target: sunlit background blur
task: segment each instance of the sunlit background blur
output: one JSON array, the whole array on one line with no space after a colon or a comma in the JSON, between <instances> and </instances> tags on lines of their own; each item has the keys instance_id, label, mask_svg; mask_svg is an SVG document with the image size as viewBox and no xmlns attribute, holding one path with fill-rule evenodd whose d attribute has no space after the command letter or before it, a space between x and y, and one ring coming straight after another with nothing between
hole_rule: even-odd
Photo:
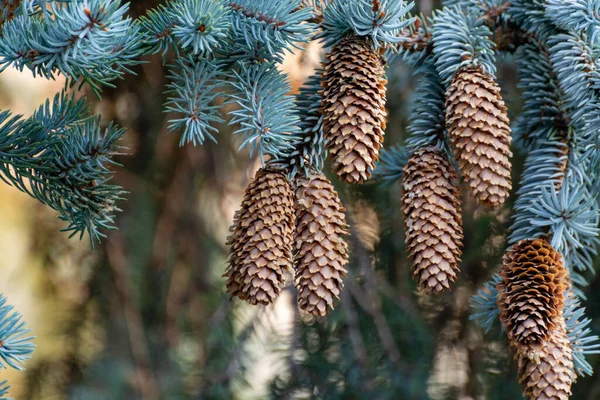
<instances>
[{"instance_id":1,"label":"sunlit background blur","mask_svg":"<svg viewBox=\"0 0 600 400\"><path fill-rule=\"evenodd\" d=\"M118 228L92 251L87 240L69 239L55 213L14 189L0 184L0 290L22 314L35 335L37 348L25 372L1 371L0 378L11 381L11 395L17 400L42 399L311 399L520 399L514 369L501 332L484 333L469 320L468 298L499 267L510 211L482 212L465 198L465 252L460 281L453 292L432 300L416 293L404 252L399 185L384 189L372 184L359 188L338 187L353 226L351 266L346 291L329 319L318 322L298 312L293 286L288 286L274 306L256 309L226 297L223 277L228 229L245 187L260 164L236 148L240 141L223 125L216 144L208 142L201 147L180 147L178 134L168 133L163 108L166 77L158 56L136 69L137 76L130 76L102 94L101 102L86 91L95 111L127 128L122 144L128 149L115 168L114 182L129 190L117 219ZM27 115L62 88L63 82L31 78L31 73L8 70L0 74L0 108ZM389 120L386 145L402 141L414 80L408 68L397 62L389 67ZM283 66L296 89L320 62L319 47L313 44L303 53L288 56ZM499 74L512 114L520 108L513 61L507 58ZM600 379L584 378L576 385L574 399L600 399ZM592 277L587 304L594 331L600 331L600 296L594 294L600 282ZM131 12L138 16L158 1L135 1ZM435 2L421 1L421 10L428 15ZM592 364L600 372L600 359L592 358Z\"/></svg>"}]
</instances>

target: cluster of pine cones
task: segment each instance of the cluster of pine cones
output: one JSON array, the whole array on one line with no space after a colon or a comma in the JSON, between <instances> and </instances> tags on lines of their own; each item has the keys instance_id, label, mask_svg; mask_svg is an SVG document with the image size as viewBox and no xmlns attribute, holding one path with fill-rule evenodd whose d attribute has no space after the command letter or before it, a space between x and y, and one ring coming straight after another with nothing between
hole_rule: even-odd
<instances>
[{"instance_id":1,"label":"cluster of pine cones","mask_svg":"<svg viewBox=\"0 0 600 400\"><path fill-rule=\"evenodd\" d=\"M510 128L506 109L494 77L476 65L457 70L446 93L446 117L442 128L447 130L452 155L436 147L424 147L413 152L404 169L404 192L402 200L407 248L416 282L426 293L436 293L449 289L458 276L463 236L459 177L451 159L456 160L470 195L480 204L493 207L503 204L511 191ZM347 234L344 210L331 183L321 173L295 179L293 189L283 171L261 169L248 188L241 209L236 215L230 242L232 249L227 276L229 293L253 304L269 304L276 298L282 287L286 271L294 266L300 308L316 315L325 315L342 289L349 249L342 237ZM507 332L525 397L529 399L568 399L574 379L573 358L563 314L565 293L571 284L561 256L544 238L520 241L505 255L497 299L501 321ZM370 178L382 146L386 120L386 82L383 59L366 39L350 35L333 47L324 66L321 95L325 137L334 171L343 182L360 183Z\"/></svg>"},{"instance_id":2,"label":"cluster of pine cones","mask_svg":"<svg viewBox=\"0 0 600 400\"><path fill-rule=\"evenodd\" d=\"M314 173L308 176L297 176L292 186L284 171L270 167L266 167L259 170L246 190L240 210L236 213L228 242L231 247L229 265L225 274L227 278L227 289L232 297L236 296L254 305L259 304L268 305L277 298L285 282L286 273L293 269L295 273L295 283L298 290L298 302L301 309L318 316L324 316L333 306L334 299L338 297L343 287L343 278L347 275L345 267L348 262L348 247L344 237L347 233L345 211L331 182L322 174Z\"/></svg>"},{"instance_id":3,"label":"cluster of pine cones","mask_svg":"<svg viewBox=\"0 0 600 400\"><path fill-rule=\"evenodd\" d=\"M413 153L404 169L404 188L403 205L406 243L409 257L412 261L413 273L420 287L428 293L436 293L448 289L456 279L459 268L463 236L460 193L457 172L450 159L456 159L470 195L480 204L493 207L503 204L511 190L510 131L507 111L494 77L486 73L479 67L470 66L459 70L452 79L446 94L446 117L442 129L446 128L452 151L450 155L435 147L420 148Z\"/></svg>"},{"instance_id":4,"label":"cluster of pine cones","mask_svg":"<svg viewBox=\"0 0 600 400\"><path fill-rule=\"evenodd\" d=\"M419 148L412 153L404 169L404 191L402 200L406 244L414 276L420 288L429 294L448 290L457 277L461 260L463 235L459 178L452 160L456 160L470 196L481 205L495 207L504 204L511 190L510 129L506 108L494 77L478 66L468 66L456 71L446 93L446 113L441 135L447 131L451 154L435 146ZM246 191L241 208L236 215L229 242L232 250L226 275L228 292L253 304L271 304L281 291L287 270L294 269L299 305L305 311L322 317L331 309L342 288L348 260L348 248L344 238L347 233L345 211L331 182L320 173L296 177L291 185L284 171L267 167L260 170ZM497 299L501 321L507 332L525 395L528 399L568 399L574 375L572 355L563 314L565 293L571 284L561 256L545 238L520 241L505 255ZM386 120L386 81L384 60L367 39L349 35L332 48L324 65L321 94L324 133L334 172L345 183L361 183L370 178L382 146Z\"/></svg>"},{"instance_id":5,"label":"cluster of pine cones","mask_svg":"<svg viewBox=\"0 0 600 400\"><path fill-rule=\"evenodd\" d=\"M450 288L459 270L463 237L459 180L450 156L456 159L471 195L481 204L495 206L502 204L508 196L510 189L510 128L505 106L494 78L478 67L466 67L457 72L447 92L447 111L445 124L453 151L452 156L435 147L422 148L412 154L404 170L404 196L402 201L405 220L406 244L417 284L428 293L436 293ZM368 39L349 34L332 48L325 62L322 76L321 109L325 139L334 171L342 182L361 183L370 178L381 149L386 125L386 81L384 59ZM258 219L261 225L268 223L260 219L259 210L268 205L267 217L273 218L274 212L288 217L276 222L288 221L282 232L276 231L281 242L278 246L284 248L291 246L291 214L293 199L291 188L278 194L279 203L266 199L260 200L262 206L252 206L259 201L255 187L264 178L261 172L250 187L234 225L232 256L228 272L230 292L254 303L270 304L279 292L285 269L292 266L291 256L284 251L271 254L252 253L240 230L254 229L252 218ZM311 287L310 292L316 292L319 279L312 278L317 267L307 268L306 246L295 249L298 287ZM246 269L232 267L253 256L260 257L260 263L278 264L269 275L263 270L253 286L242 293L240 271L245 270L248 277L258 275L258 267ZM312 243L316 240L306 233L302 243ZM328 286L330 279L337 282L337 273L330 278L322 276ZM270 183L278 182L278 188L285 188L282 177ZM327 289L337 295L340 284ZM336 271L344 270L337 262L332 268ZM311 303L300 295L300 303ZM311 193L308 188L300 193ZM297 189L296 197L302 201Z\"/></svg>"},{"instance_id":6,"label":"cluster of pine cones","mask_svg":"<svg viewBox=\"0 0 600 400\"><path fill-rule=\"evenodd\" d=\"M404 169L402 206L404 215L406 245L416 282L427 293L436 293L449 289L457 277L461 261L463 236L459 179L453 160L457 162L470 196L484 206L496 207L505 203L511 189L510 130L506 108L494 77L478 66L468 66L456 71L446 93L446 114L439 135L447 133L451 154L435 146L419 148L412 153ZM269 304L276 298L282 287L286 271L294 266L300 308L316 315L325 315L342 289L349 249L342 237L347 234L344 210L332 185L321 173L296 178L292 188L283 171L261 169L248 188L241 209L236 215L230 242L232 249L227 276L229 293L253 304ZM568 399L574 379L573 358L563 314L565 294L570 287L570 280L560 255L545 238L520 241L505 254L497 298L501 321L506 330L525 396L529 399ZM349 35L333 48L327 57L322 76L321 109L325 137L334 172L346 183L361 183L370 178L382 146L386 120L386 80L383 59L367 39Z\"/></svg>"},{"instance_id":7,"label":"cluster of pine cones","mask_svg":"<svg viewBox=\"0 0 600 400\"><path fill-rule=\"evenodd\" d=\"M297 176L291 185L283 171L267 167L260 170L246 191L241 208L236 214L229 243L232 249L226 274L228 293L254 304L271 304L279 294L284 283L286 271L294 268L300 308L315 315L323 316L331 309L342 288L348 261L348 247L344 239L347 234L345 211L331 182L322 174L316 172L308 176ZM372 48L371 41L350 34L333 48L324 66L321 95L324 135L334 171L344 183L362 183L370 177L382 145L386 121L386 81L383 57Z\"/></svg>"},{"instance_id":8,"label":"cluster of pine cones","mask_svg":"<svg viewBox=\"0 0 600 400\"><path fill-rule=\"evenodd\" d=\"M456 160L471 197L480 204L493 207L503 204L511 191L510 136L509 120L500 90L493 77L475 65L458 70L446 91L446 113L445 124L452 154L448 154L435 147L424 147L413 152L404 169L404 189L403 204L406 244L414 275L420 287L429 293L447 290L455 280L459 268L463 238L460 195L456 170L451 161ZM504 258L497 298L501 321L506 331L516 364L524 396L528 399L568 399L575 376L573 365L573 357L563 314L565 294L570 287L570 280L560 254L543 238L520 241L513 246Z\"/></svg>"},{"instance_id":9,"label":"cluster of pine cones","mask_svg":"<svg viewBox=\"0 0 600 400\"><path fill-rule=\"evenodd\" d=\"M332 48L325 63L322 82L322 109L325 137L334 171L342 181L349 183L361 183L369 178L379 156L386 124L386 82L384 60L367 39L349 35ZM420 287L429 293L440 292L449 288L456 279L459 267L463 237L460 194L458 177L449 155L433 146L416 150L411 156L404 170L404 196L402 201L405 220L405 232L408 254L412 262L414 276ZM497 206L504 203L511 189L510 166L510 129L507 111L494 77L486 73L479 67L472 66L459 70L450 84L447 93L445 125L453 152L471 196L479 203L488 206Z\"/></svg>"}]
</instances>

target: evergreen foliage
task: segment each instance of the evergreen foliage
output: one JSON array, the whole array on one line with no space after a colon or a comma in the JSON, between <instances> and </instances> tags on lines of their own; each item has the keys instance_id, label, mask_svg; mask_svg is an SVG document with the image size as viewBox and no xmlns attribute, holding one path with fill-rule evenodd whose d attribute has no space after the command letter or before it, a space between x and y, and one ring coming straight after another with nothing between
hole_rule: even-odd
<instances>
[{"instance_id":1,"label":"evergreen foliage","mask_svg":"<svg viewBox=\"0 0 600 400\"><path fill-rule=\"evenodd\" d=\"M8 398L4 397L8 394L8 390L10 389L10 386L7 386L7 381L4 381L0 382L0 400L8 400Z\"/></svg>"},{"instance_id":2,"label":"evergreen foliage","mask_svg":"<svg viewBox=\"0 0 600 400\"><path fill-rule=\"evenodd\" d=\"M75 100L73 96L62 92L44 104L30 117L13 116L8 110L0 113L0 144L2 151L0 158L0 170L3 180L30 195L58 212L60 218L69 224L65 229L75 235L82 236L87 233L93 243L105 235L99 229L111 228L115 212L119 210L116 205L124 193L120 187L109 183L112 173L107 167L112 163L111 158L121 150L116 143L125 131L113 124L101 129L99 118L90 114L84 99Z\"/></svg>"},{"instance_id":3,"label":"evergreen foliage","mask_svg":"<svg viewBox=\"0 0 600 400\"><path fill-rule=\"evenodd\" d=\"M30 330L25 327L25 322L22 321L22 316L11 306L6 303L6 298L0 294L0 370L10 367L19 370L23 369L22 363L29 358L34 349L32 342L33 337L29 336ZM0 383L0 398L4 398L7 393L10 386L6 386L6 380Z\"/></svg>"},{"instance_id":4,"label":"evergreen foliage","mask_svg":"<svg viewBox=\"0 0 600 400\"><path fill-rule=\"evenodd\" d=\"M484 86L469 89L479 93L496 84L498 62L506 52L516 53L524 109L511 125L515 144L526 160L516 193L507 244L543 237L563 256L571 286L563 312L577 375L591 375L593 371L585 356L600 351L581 303L600 240L600 184L600 77L598 66L600 31L600 2L593 0L558 1L447 0L431 19L411 15L414 4L399 0L333 0L328 2L295 0L171 0L135 20L128 16L129 4L118 0L8 0L0 3L0 72L12 67L49 79L64 75L70 88L87 85L98 96L104 86L112 87L138 64L142 55L161 54L170 71L164 110L169 113L169 131L181 131L180 145L201 145L207 140L217 142L220 123L233 125L240 151L245 148L266 167L285 172L289 179L323 172L326 143L323 122L322 70L315 71L296 95L280 66L286 51L301 51L305 43L320 41L327 51L352 35L392 63L407 63L419 77L406 143L388 147L382 154L373 176L389 185L402 178L409 155L429 146L440 150L456 165L456 143L450 144L447 129L447 89L458 73L477 71L470 79ZM124 189L111 183L113 158L123 150L117 143L125 131L112 123L102 126L99 116L91 116L85 98L67 94L67 88L27 118L7 111L0 112L0 172L3 180L55 210L71 235L89 236L92 243L99 241L111 227ZM0 298L0 365L18 368L33 350L21 317ZM501 277L495 273L472 300L475 320L488 331L498 319L497 296ZM503 102L484 93L469 118L453 123L476 130L482 114L504 117ZM334 87L327 94L343 105L342 90ZM403 393L411 393L392 375L389 383ZM339 373L352 375L352 366L338 365ZM474 143L463 158L482 150ZM350 323L326 329L353 329ZM362 67L359 53L350 62ZM346 73L344 61L339 63L340 76ZM468 100L452 106L466 108ZM351 125L354 111L345 115ZM332 391L338 390L330 383L324 383ZM482 166L481 175L490 174Z\"/></svg>"}]
</instances>

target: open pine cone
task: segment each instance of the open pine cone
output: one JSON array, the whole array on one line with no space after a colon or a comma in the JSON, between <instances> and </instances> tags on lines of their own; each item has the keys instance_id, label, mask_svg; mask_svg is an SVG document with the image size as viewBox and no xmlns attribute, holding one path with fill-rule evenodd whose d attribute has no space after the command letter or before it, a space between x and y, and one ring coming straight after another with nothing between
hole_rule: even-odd
<instances>
[{"instance_id":1,"label":"open pine cone","mask_svg":"<svg viewBox=\"0 0 600 400\"><path fill-rule=\"evenodd\" d=\"M564 292L569 283L561 256L546 239L521 240L511 248L503 258L503 267L500 273L503 279L498 286L498 305L501 311L500 318L507 331L510 340L525 344L535 344L548 337L550 331L555 330L562 317L562 312L564 305Z\"/></svg>"},{"instance_id":2,"label":"open pine cone","mask_svg":"<svg viewBox=\"0 0 600 400\"><path fill-rule=\"evenodd\" d=\"M447 94L446 106L447 110L446 123L450 140L463 177L471 193L479 203L489 206L502 205L508 196L512 186L511 182L510 145L511 141L509 121L499 87L492 76L486 73L479 67L471 66L458 71L451 82Z\"/></svg>"},{"instance_id":3,"label":"open pine cone","mask_svg":"<svg viewBox=\"0 0 600 400\"><path fill-rule=\"evenodd\" d=\"M379 156L379 152L383 142L384 131L386 126L386 80L383 59L373 48L369 40L349 35L333 48L327 58L324 68L322 84L322 112L324 119L324 133L330 157L333 161L333 169L340 179L348 183L361 183L369 178Z\"/></svg>"},{"instance_id":4,"label":"open pine cone","mask_svg":"<svg viewBox=\"0 0 600 400\"><path fill-rule=\"evenodd\" d=\"M232 297L236 296L253 304L270 304L277 298L285 279L285 271L291 269L294 219L293 191L285 175L281 172L264 167L258 171L255 177L246 190L240 210L236 213L228 243L231 247L228 270L224 274L227 278L227 289Z\"/></svg>"},{"instance_id":5,"label":"open pine cone","mask_svg":"<svg viewBox=\"0 0 600 400\"><path fill-rule=\"evenodd\" d=\"M318 316L324 316L333 306L334 299L338 298L343 286L343 279L347 275L345 267L348 262L348 246L343 236L348 235L345 214L345 210L340 201L338 195L330 181L322 174L313 173L307 177L299 177L296 182L296 225L294 258L296 265L296 286L298 290L298 302L301 309Z\"/></svg>"},{"instance_id":6,"label":"open pine cone","mask_svg":"<svg viewBox=\"0 0 600 400\"><path fill-rule=\"evenodd\" d=\"M414 151L404 169L404 187L403 204L406 244L413 268L413 273L420 287L427 292L440 292L449 288L456 279L459 268L463 236L460 193L457 186L458 180L455 168L451 165L445 154L435 147L429 147Z\"/></svg>"}]
</instances>

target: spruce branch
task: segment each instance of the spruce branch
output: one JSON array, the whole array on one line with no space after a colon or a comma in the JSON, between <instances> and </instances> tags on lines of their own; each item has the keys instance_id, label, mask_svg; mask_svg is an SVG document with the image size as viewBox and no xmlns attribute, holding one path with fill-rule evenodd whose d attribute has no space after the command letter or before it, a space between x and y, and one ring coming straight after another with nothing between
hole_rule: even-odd
<instances>
[{"instance_id":1,"label":"spruce branch","mask_svg":"<svg viewBox=\"0 0 600 400\"><path fill-rule=\"evenodd\" d=\"M556 137L567 139L568 132L569 118L564 108L563 94L561 90L548 53L542 43L538 41L533 41L519 48L517 54L519 78L518 87L523 90L524 108L513 125L513 133L516 143L526 150L532 150L536 148L539 140L551 140Z\"/></svg>"},{"instance_id":2,"label":"spruce branch","mask_svg":"<svg viewBox=\"0 0 600 400\"><path fill-rule=\"evenodd\" d=\"M182 52L187 55L206 56L217 51L225 51L226 43L229 39L231 26L231 10L226 5L224 0L171 0L164 4L159 5L154 9L148 11L147 15L140 18L139 23L141 27L141 39L145 46L144 52L152 54L161 53L164 59L167 52L171 47L178 54Z\"/></svg>"},{"instance_id":3,"label":"spruce branch","mask_svg":"<svg viewBox=\"0 0 600 400\"><path fill-rule=\"evenodd\" d=\"M497 303L498 292L497 288L497 284L502 281L502 277L497 273L492 276L490 280L484 284L483 288L479 289L471 298L471 307L474 313L470 317L470 319L475 321L486 333L490 331L494 323L498 320L500 313Z\"/></svg>"},{"instance_id":4,"label":"spruce branch","mask_svg":"<svg viewBox=\"0 0 600 400\"><path fill-rule=\"evenodd\" d=\"M22 363L29 358L30 354L34 351L33 337L27 336L32 330L27 329L20 313L14 310L14 308L6 303L6 298L0 294L0 370L9 367L19 370L24 370ZM0 392L0 396L5 393Z\"/></svg>"},{"instance_id":5,"label":"spruce branch","mask_svg":"<svg viewBox=\"0 0 600 400\"><path fill-rule=\"evenodd\" d=\"M240 124L240 128L234 133L243 135L243 141L239 148L243 149L250 146L251 153L257 153L264 165L266 157L270 156L276 159L285 156L294 150L294 142L300 130L298 115L294 112L296 106L293 98L290 94L290 86L287 76L278 71L275 63L237 63L238 70L234 70L234 79L231 84L234 88L234 92L228 102L237 104L239 109L232 111L230 124Z\"/></svg>"},{"instance_id":6,"label":"spruce branch","mask_svg":"<svg viewBox=\"0 0 600 400\"><path fill-rule=\"evenodd\" d=\"M376 165L376 168L373 173L373 178L379 181L385 186L390 186L397 181L402 178L404 171L404 167L408 161L408 152L405 146L395 145L381 150L380 158Z\"/></svg>"},{"instance_id":7,"label":"spruce branch","mask_svg":"<svg viewBox=\"0 0 600 400\"><path fill-rule=\"evenodd\" d=\"M185 59L179 59L175 65L171 66L169 77L172 81L167 87L168 100L165 105L166 111L175 112L184 116L169 121L169 130L183 130L180 146L190 143L194 145L201 144L207 139L217 142L213 135L219 130L210 124L224 122L219 113L220 106L215 104L215 100L221 93L223 75L222 70L222 63L205 59L196 60L190 57Z\"/></svg>"},{"instance_id":8,"label":"spruce branch","mask_svg":"<svg viewBox=\"0 0 600 400\"><path fill-rule=\"evenodd\" d=\"M548 43L550 58L560 86L564 95L565 106L573 123L575 130L576 140L583 143L591 143L597 135L597 125L600 120L600 95L594 84L600 80L600 74L596 66L594 49L588 46L588 41L585 34L561 33L548 38Z\"/></svg>"},{"instance_id":9,"label":"spruce branch","mask_svg":"<svg viewBox=\"0 0 600 400\"><path fill-rule=\"evenodd\" d=\"M600 1L596 0L575 0L571 1L551 0L546 0L545 7L547 17L558 27L563 30L585 34L590 40L589 44L596 43L600 32L600 21L599 17L600 11Z\"/></svg>"},{"instance_id":10,"label":"spruce branch","mask_svg":"<svg viewBox=\"0 0 600 400\"><path fill-rule=\"evenodd\" d=\"M25 68L31 69L32 73L52 80L58 72L76 81L82 79L89 84L97 94L102 86L112 86L111 82L127 73L132 73L129 67L138 63L137 57L141 55L141 44L137 39L139 27L131 18L125 16L128 10L128 5L121 5L121 0L91 0L84 2L51 2L44 12L31 15L21 15L4 24L2 37L0 37L0 72L12 65L21 71Z\"/></svg>"},{"instance_id":11,"label":"spruce branch","mask_svg":"<svg viewBox=\"0 0 600 400\"><path fill-rule=\"evenodd\" d=\"M292 177L301 172L308 176L311 170L322 171L326 152L325 148L325 141L323 135L323 118L321 114L321 102L322 96L320 92L322 69L319 68L314 74L309 77L296 97L297 113L300 125L300 131L294 141L294 149L284 157L277 161L289 170Z\"/></svg>"},{"instance_id":12,"label":"spruce branch","mask_svg":"<svg viewBox=\"0 0 600 400\"><path fill-rule=\"evenodd\" d=\"M408 40L399 33L404 29L413 24L415 20L407 14L414 6L414 2L409 3L401 0L358 0L351 2L344 0L332 0L323 12L322 33L317 36L324 38L325 46L332 46L336 44L345 36L352 33L358 36L370 37L376 48L391 44L407 41Z\"/></svg>"},{"instance_id":13,"label":"spruce branch","mask_svg":"<svg viewBox=\"0 0 600 400\"><path fill-rule=\"evenodd\" d=\"M220 47L221 43L227 38L231 22L229 15L229 10L222 0L184 0L174 4L173 11L173 19L175 23L173 30L173 34L177 39L181 48L195 55L206 54L210 53L216 48Z\"/></svg>"},{"instance_id":14,"label":"spruce branch","mask_svg":"<svg viewBox=\"0 0 600 400\"><path fill-rule=\"evenodd\" d=\"M578 296L572 291L568 291L565 295L565 305L563 315L566 323L566 327L573 354L574 366L576 373L580 376L593 375L593 368L587 360L585 356L589 354L600 354L600 344L598 335L592 335L589 327L591 320L585 317L585 308L581 306Z\"/></svg>"},{"instance_id":15,"label":"spruce branch","mask_svg":"<svg viewBox=\"0 0 600 400\"><path fill-rule=\"evenodd\" d=\"M407 140L407 147L410 153L421 147L434 146L445 151L447 154L451 154L448 141L447 143L445 124L446 113L444 89L434 65L432 61L426 62L423 65L415 70L415 74L420 75L416 90L419 95L410 116L410 123L407 129L411 134Z\"/></svg>"},{"instance_id":16,"label":"spruce branch","mask_svg":"<svg viewBox=\"0 0 600 400\"><path fill-rule=\"evenodd\" d=\"M147 15L140 17L139 21L141 34L140 39L145 47L144 53L153 54L161 53L163 60L170 48L176 48L173 35L173 31L176 26L176 22L173 17L172 9L175 4L170 0L166 5L160 4L155 8L147 12Z\"/></svg>"},{"instance_id":17,"label":"spruce branch","mask_svg":"<svg viewBox=\"0 0 600 400\"><path fill-rule=\"evenodd\" d=\"M0 400L12 400L6 397L5 396L7 395L10 388L11 387L7 385L7 381L6 380L0 382Z\"/></svg>"},{"instance_id":18,"label":"spruce branch","mask_svg":"<svg viewBox=\"0 0 600 400\"><path fill-rule=\"evenodd\" d=\"M470 66L481 66L485 73L495 76L496 69L494 51L494 44L491 40L492 32L486 24L481 11L477 8L469 8L464 10L456 6L446 8L436 15L434 19L434 30L432 39L434 44L433 50L437 70L444 84L448 85L457 70Z\"/></svg>"},{"instance_id":19,"label":"spruce branch","mask_svg":"<svg viewBox=\"0 0 600 400\"><path fill-rule=\"evenodd\" d=\"M111 124L105 129L100 128L99 118L90 116L83 99L75 101L73 97L62 92L56 95L51 104L49 100L27 119L12 115L7 111L0 113L0 171L2 179L46 205L59 212L59 218L69 223L65 231L82 236L88 232L92 244L105 235L99 229L111 229L115 211L119 211L115 203L122 198L123 190L119 187L108 183L113 173L106 166L113 164L112 157L119 154L120 148L116 143L125 131Z\"/></svg>"},{"instance_id":20,"label":"spruce branch","mask_svg":"<svg viewBox=\"0 0 600 400\"><path fill-rule=\"evenodd\" d=\"M301 7L302 0L281 1L277 0L229 0L227 4L232 11L232 26L235 41L240 40L245 43L248 48L264 47L272 55L279 54L286 50L290 50L294 47L300 49L297 43L306 42L312 37L316 25L307 21L313 16L311 8Z\"/></svg>"},{"instance_id":21,"label":"spruce branch","mask_svg":"<svg viewBox=\"0 0 600 400\"><path fill-rule=\"evenodd\" d=\"M509 6L506 11L512 21L523 30L543 42L551 35L556 33L556 29L546 14L545 5L545 0L511 0Z\"/></svg>"},{"instance_id":22,"label":"spruce branch","mask_svg":"<svg viewBox=\"0 0 600 400\"><path fill-rule=\"evenodd\" d=\"M448 4L467 13L473 10L480 15L479 19L484 25L488 27L491 33L490 39L495 45L495 50L506 52L514 52L522 45L526 44L532 40L532 34L522 29L520 25L515 22L515 18L508 12L512 3L506 2L499 4L485 6L476 1L469 5L471 8L458 7L462 2ZM400 38L396 46L401 53L423 53L427 56L433 52L433 39L434 21L421 17L414 18L414 22L398 34Z\"/></svg>"},{"instance_id":23,"label":"spruce branch","mask_svg":"<svg viewBox=\"0 0 600 400\"><path fill-rule=\"evenodd\" d=\"M533 226L549 230L552 234L551 244L565 256L566 266L581 268L585 266L572 266L568 259L570 254L583 246L581 239L587 237L597 237L600 231L598 227L599 219L599 212L596 206L596 199L578 183L576 178L569 176L559 192L553 187L542 189L541 195L534 201L530 205L533 218L530 222Z\"/></svg>"}]
</instances>

